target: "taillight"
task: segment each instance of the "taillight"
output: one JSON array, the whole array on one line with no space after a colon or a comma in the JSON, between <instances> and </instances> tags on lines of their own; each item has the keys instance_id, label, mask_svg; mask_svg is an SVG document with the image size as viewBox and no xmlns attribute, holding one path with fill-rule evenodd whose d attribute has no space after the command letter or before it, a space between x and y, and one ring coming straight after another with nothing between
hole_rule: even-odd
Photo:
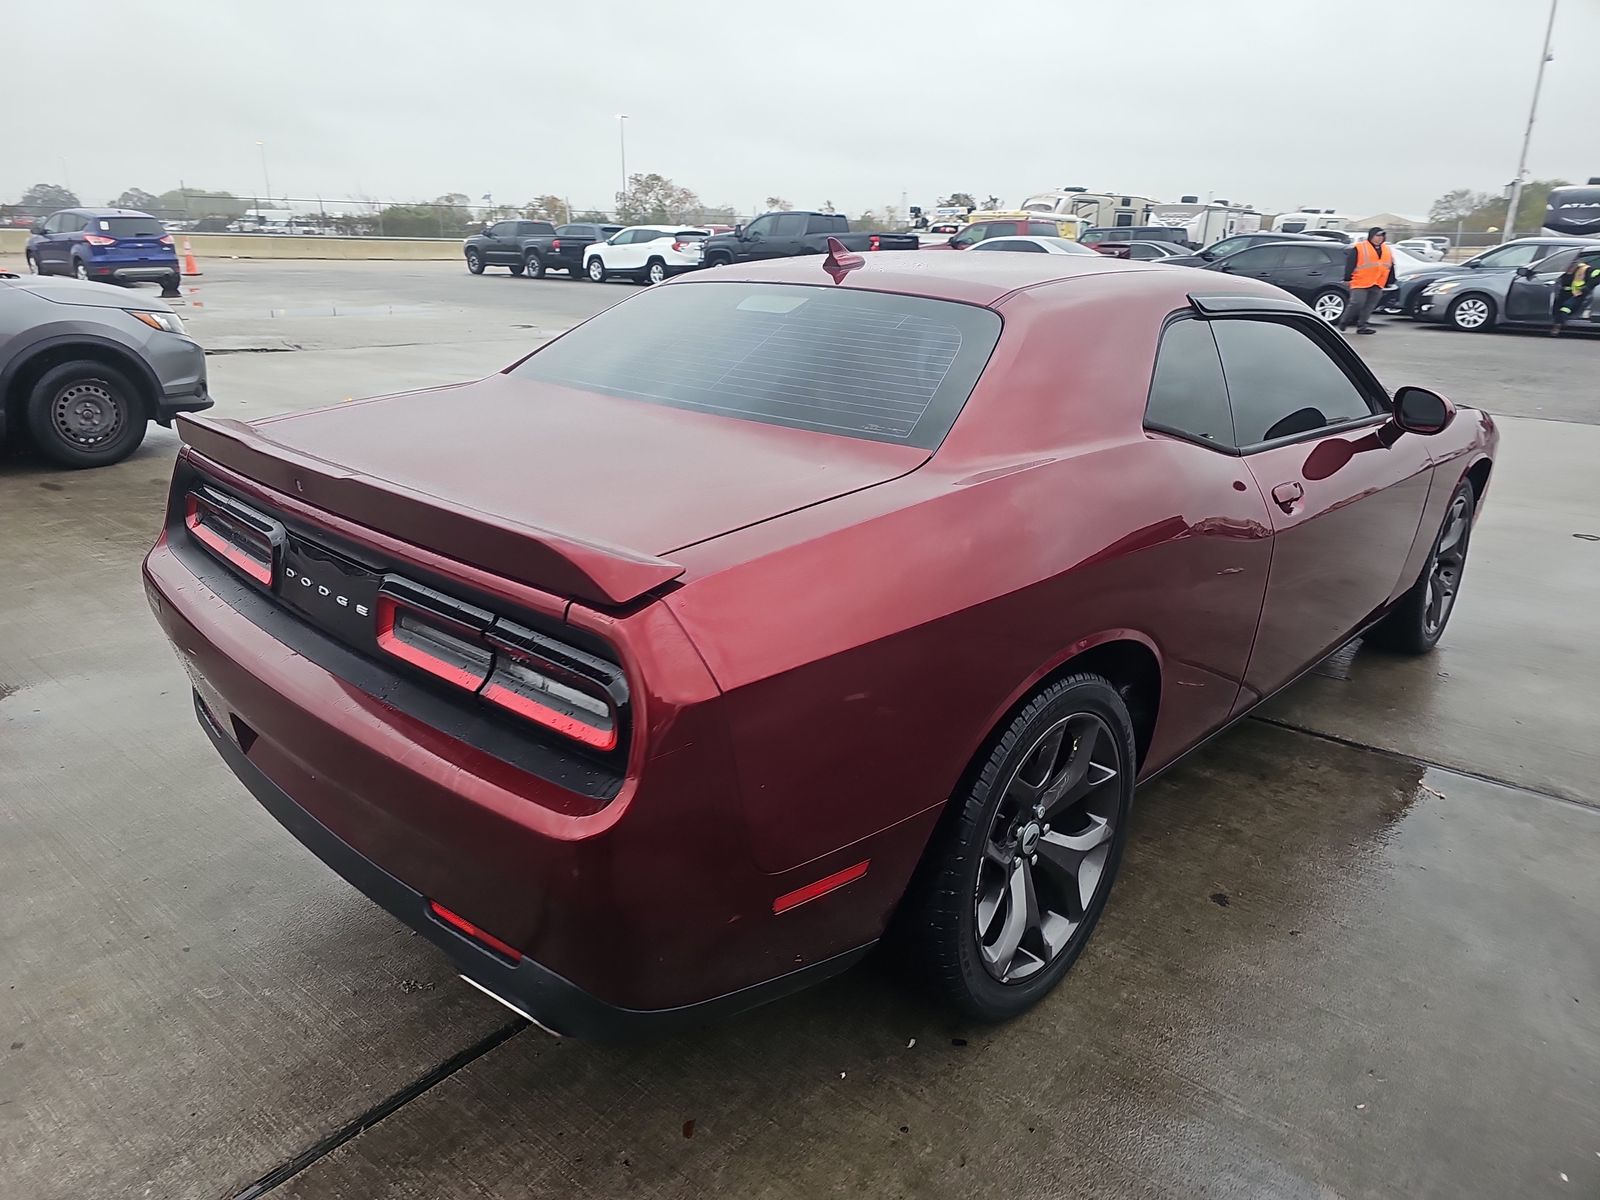
<instances>
[{"instance_id":1,"label":"taillight","mask_svg":"<svg viewBox=\"0 0 1600 1200\"><path fill-rule=\"evenodd\" d=\"M675 252L681 252L683 248L684 244L678 240L674 240L671 245L671 249Z\"/></svg>"},{"instance_id":2,"label":"taillight","mask_svg":"<svg viewBox=\"0 0 1600 1200\"><path fill-rule=\"evenodd\" d=\"M554 238L551 243L551 247L552 251L558 251L561 246L561 242L559 238Z\"/></svg>"},{"instance_id":3,"label":"taillight","mask_svg":"<svg viewBox=\"0 0 1600 1200\"><path fill-rule=\"evenodd\" d=\"M870 251L878 251L880 248L880 240L879 235L873 234L870 238L869 247Z\"/></svg>"},{"instance_id":4,"label":"taillight","mask_svg":"<svg viewBox=\"0 0 1600 1200\"><path fill-rule=\"evenodd\" d=\"M85 234L84 241L93 246L108 246L116 244L116 238L96 234Z\"/></svg>"},{"instance_id":5,"label":"taillight","mask_svg":"<svg viewBox=\"0 0 1600 1200\"><path fill-rule=\"evenodd\" d=\"M163 234L158 240L161 245L171 246L175 244L173 237L169 234Z\"/></svg>"},{"instance_id":6,"label":"taillight","mask_svg":"<svg viewBox=\"0 0 1600 1200\"><path fill-rule=\"evenodd\" d=\"M226 497L212 493L190 492L185 496L185 525L192 536L212 553L264 587L272 587L283 538L282 528L275 522Z\"/></svg>"},{"instance_id":7,"label":"taillight","mask_svg":"<svg viewBox=\"0 0 1600 1200\"><path fill-rule=\"evenodd\" d=\"M621 714L627 695L620 671L610 664L510 622L500 621L486 635L495 648L493 671L480 694L484 700L600 751L617 747Z\"/></svg>"},{"instance_id":8,"label":"taillight","mask_svg":"<svg viewBox=\"0 0 1600 1200\"><path fill-rule=\"evenodd\" d=\"M482 634L494 617L490 613L454 601L428 589L390 578L382 585L376 600L375 623L376 642L381 650L463 690L475 693L489 676L493 653L482 641Z\"/></svg>"},{"instance_id":9,"label":"taillight","mask_svg":"<svg viewBox=\"0 0 1600 1200\"><path fill-rule=\"evenodd\" d=\"M434 917L468 937L514 962L520 961L523 956L519 950L435 901L429 900L429 909Z\"/></svg>"}]
</instances>

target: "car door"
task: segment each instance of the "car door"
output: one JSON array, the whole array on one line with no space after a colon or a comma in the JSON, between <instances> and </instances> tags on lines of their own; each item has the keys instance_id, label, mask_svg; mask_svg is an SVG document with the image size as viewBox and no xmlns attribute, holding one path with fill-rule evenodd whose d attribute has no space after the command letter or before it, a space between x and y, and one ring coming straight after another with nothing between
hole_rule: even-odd
<instances>
[{"instance_id":1,"label":"car door","mask_svg":"<svg viewBox=\"0 0 1600 1200\"><path fill-rule=\"evenodd\" d=\"M492 224L486 233L485 250L485 261L502 265L521 261L516 245L516 221L502 221Z\"/></svg>"},{"instance_id":2,"label":"car door","mask_svg":"<svg viewBox=\"0 0 1600 1200\"><path fill-rule=\"evenodd\" d=\"M605 257L607 267L612 270L633 271L643 268L644 262L643 246L650 240L659 235L650 229L632 228L618 234L615 241L607 250Z\"/></svg>"},{"instance_id":3,"label":"car door","mask_svg":"<svg viewBox=\"0 0 1600 1200\"><path fill-rule=\"evenodd\" d=\"M1274 282L1273 277L1283 262L1284 247L1270 245L1247 249L1231 255L1215 263L1213 269L1225 273Z\"/></svg>"},{"instance_id":4,"label":"car door","mask_svg":"<svg viewBox=\"0 0 1600 1200\"><path fill-rule=\"evenodd\" d=\"M41 274L54 270L58 261L60 241L58 234L62 214L58 213L50 216L37 228L35 239L32 246L34 261Z\"/></svg>"},{"instance_id":5,"label":"car door","mask_svg":"<svg viewBox=\"0 0 1600 1200\"><path fill-rule=\"evenodd\" d=\"M766 251L770 241L774 236L777 220L776 214L767 214L756 218L744 229L741 241L741 249L745 259L756 260L772 256Z\"/></svg>"},{"instance_id":6,"label":"car door","mask_svg":"<svg viewBox=\"0 0 1600 1200\"><path fill-rule=\"evenodd\" d=\"M1308 300L1331 287L1340 288L1344 280L1342 267L1345 251L1337 248L1306 244L1280 247L1281 263L1268 280L1299 298Z\"/></svg>"},{"instance_id":7,"label":"car door","mask_svg":"<svg viewBox=\"0 0 1600 1200\"><path fill-rule=\"evenodd\" d=\"M1160 338L1145 416L1151 464L1141 475L1159 511L1175 512L1176 536L1147 538L1153 552L1164 557L1159 570L1174 608L1183 615L1163 636L1163 651L1169 660L1186 663L1186 703L1162 714L1169 746L1180 752L1225 723L1237 707L1265 596L1272 553L1271 525L1265 500L1236 449L1229 402L1210 322L1185 314L1168 323Z\"/></svg>"},{"instance_id":8,"label":"car door","mask_svg":"<svg viewBox=\"0 0 1600 1200\"><path fill-rule=\"evenodd\" d=\"M1550 255L1534 264L1517 268L1507 288L1504 317L1510 321L1531 322L1547 325L1552 323L1555 297L1560 276L1576 259L1577 251L1573 248Z\"/></svg>"},{"instance_id":9,"label":"car door","mask_svg":"<svg viewBox=\"0 0 1600 1200\"><path fill-rule=\"evenodd\" d=\"M1246 466L1266 500L1273 531L1272 563L1260 623L1244 682L1243 705L1270 694L1347 641L1413 581L1403 577L1418 531L1433 472L1425 438L1396 432L1387 421L1392 402L1352 350L1334 331L1310 316L1224 318L1212 322L1226 379L1236 438Z\"/></svg>"},{"instance_id":10,"label":"car door","mask_svg":"<svg viewBox=\"0 0 1600 1200\"><path fill-rule=\"evenodd\" d=\"M776 216L772 236L765 241L761 257L773 258L797 255L803 251L808 221L805 213L787 213Z\"/></svg>"}]
</instances>

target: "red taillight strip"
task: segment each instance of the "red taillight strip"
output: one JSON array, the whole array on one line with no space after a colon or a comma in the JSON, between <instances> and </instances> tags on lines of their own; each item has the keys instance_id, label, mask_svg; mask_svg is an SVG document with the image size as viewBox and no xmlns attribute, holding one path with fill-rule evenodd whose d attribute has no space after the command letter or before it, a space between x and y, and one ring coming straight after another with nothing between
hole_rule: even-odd
<instances>
[{"instance_id":1,"label":"red taillight strip","mask_svg":"<svg viewBox=\"0 0 1600 1200\"><path fill-rule=\"evenodd\" d=\"M868 871L870 860L865 860L780 896L773 901L772 910L774 914L779 914L818 898L863 877Z\"/></svg>"},{"instance_id":2,"label":"red taillight strip","mask_svg":"<svg viewBox=\"0 0 1600 1200\"><path fill-rule=\"evenodd\" d=\"M519 950L431 899L429 905L430 912L438 919L466 936L514 962L520 961L523 956Z\"/></svg>"},{"instance_id":3,"label":"red taillight strip","mask_svg":"<svg viewBox=\"0 0 1600 1200\"><path fill-rule=\"evenodd\" d=\"M493 682L492 678L480 694L483 699L599 750L612 750L618 744L617 728L601 729L590 725L577 718L556 711L512 689Z\"/></svg>"},{"instance_id":4,"label":"red taillight strip","mask_svg":"<svg viewBox=\"0 0 1600 1200\"><path fill-rule=\"evenodd\" d=\"M271 587L273 580L272 550L269 542L267 548L268 560L264 562L254 559L215 530L208 527L203 523L206 513L201 510L201 502L197 496L190 494L186 499L185 525L195 538L225 560L264 586ZM220 514L220 519L227 519Z\"/></svg>"},{"instance_id":5,"label":"red taillight strip","mask_svg":"<svg viewBox=\"0 0 1600 1200\"><path fill-rule=\"evenodd\" d=\"M461 667L438 658L407 642L395 632L395 617L399 607L393 598L380 593L376 603L376 642L380 649L393 656L467 691L477 691L487 676L487 670L482 674L476 674Z\"/></svg>"}]
</instances>

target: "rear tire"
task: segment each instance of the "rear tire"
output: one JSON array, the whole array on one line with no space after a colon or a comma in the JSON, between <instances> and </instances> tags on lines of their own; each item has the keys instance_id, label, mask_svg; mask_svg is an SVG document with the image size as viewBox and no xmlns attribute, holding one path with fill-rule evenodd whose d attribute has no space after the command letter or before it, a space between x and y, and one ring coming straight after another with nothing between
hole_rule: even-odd
<instances>
[{"instance_id":1,"label":"rear tire","mask_svg":"<svg viewBox=\"0 0 1600 1200\"><path fill-rule=\"evenodd\" d=\"M544 279L546 268L542 258L537 252L531 251L526 256L524 265L526 273L531 279Z\"/></svg>"},{"instance_id":2,"label":"rear tire","mask_svg":"<svg viewBox=\"0 0 1600 1200\"><path fill-rule=\"evenodd\" d=\"M590 258L586 265L585 272L587 277L591 282L602 283L607 282L608 274L600 257L597 255Z\"/></svg>"},{"instance_id":3,"label":"rear tire","mask_svg":"<svg viewBox=\"0 0 1600 1200\"><path fill-rule=\"evenodd\" d=\"M1106 903L1127 837L1137 759L1132 722L1120 693L1102 676L1078 672L1043 688L1008 722L964 790L956 794L929 847L903 907L899 929L914 962L950 1004L972 1019L995 1022L1018 1016L1056 987L1085 945Z\"/></svg>"},{"instance_id":4,"label":"rear tire","mask_svg":"<svg viewBox=\"0 0 1600 1200\"><path fill-rule=\"evenodd\" d=\"M86 263L82 260L77 260L74 267L74 274L77 279L84 281L91 281L91 276Z\"/></svg>"},{"instance_id":5,"label":"rear tire","mask_svg":"<svg viewBox=\"0 0 1600 1200\"><path fill-rule=\"evenodd\" d=\"M1379 647L1399 653L1419 655L1432 650L1442 635L1457 599L1469 546L1476 500L1473 484L1463 479L1454 490L1443 522L1419 578L1384 619L1367 633L1366 640Z\"/></svg>"},{"instance_id":6,"label":"rear tire","mask_svg":"<svg viewBox=\"0 0 1600 1200\"><path fill-rule=\"evenodd\" d=\"M1475 294L1470 294L1456 299L1449 307L1446 313L1446 320L1455 329L1466 332L1484 332L1493 328L1497 319L1495 302L1490 298Z\"/></svg>"},{"instance_id":7,"label":"rear tire","mask_svg":"<svg viewBox=\"0 0 1600 1200\"><path fill-rule=\"evenodd\" d=\"M663 282L669 277L664 262L659 259L652 259L647 265L643 281L652 286Z\"/></svg>"},{"instance_id":8,"label":"rear tire","mask_svg":"<svg viewBox=\"0 0 1600 1200\"><path fill-rule=\"evenodd\" d=\"M480 253L474 248L469 248L465 254L467 268L471 274L480 275L484 272L485 265Z\"/></svg>"},{"instance_id":9,"label":"rear tire","mask_svg":"<svg viewBox=\"0 0 1600 1200\"><path fill-rule=\"evenodd\" d=\"M26 409L28 427L38 451L57 463L70 469L106 466L127 457L142 442L148 425L143 401L131 381L119 371L88 359L59 365L44 373L30 393Z\"/></svg>"},{"instance_id":10,"label":"rear tire","mask_svg":"<svg viewBox=\"0 0 1600 1200\"><path fill-rule=\"evenodd\" d=\"M1311 306L1318 316L1330 325L1337 325L1343 317L1347 306L1347 300L1344 294L1337 290L1330 288L1319 293L1313 298Z\"/></svg>"}]
</instances>

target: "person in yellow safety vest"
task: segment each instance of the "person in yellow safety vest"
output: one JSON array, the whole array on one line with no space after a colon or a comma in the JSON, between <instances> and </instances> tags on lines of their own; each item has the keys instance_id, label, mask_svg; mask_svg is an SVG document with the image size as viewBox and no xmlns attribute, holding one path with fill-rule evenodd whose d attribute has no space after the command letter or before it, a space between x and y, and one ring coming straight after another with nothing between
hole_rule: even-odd
<instances>
[{"instance_id":1,"label":"person in yellow safety vest","mask_svg":"<svg viewBox=\"0 0 1600 1200\"><path fill-rule=\"evenodd\" d=\"M1586 253L1575 259L1558 280L1554 298L1551 336L1559 336L1567 322L1581 311L1600 281L1600 254Z\"/></svg>"},{"instance_id":2,"label":"person in yellow safety vest","mask_svg":"<svg viewBox=\"0 0 1600 1200\"><path fill-rule=\"evenodd\" d=\"M1346 278L1350 293L1340 328L1347 330L1354 324L1359 334L1370 334L1376 332L1371 323L1371 316L1385 288L1394 282L1394 253L1387 244L1386 230L1373 226L1364 240L1354 243L1347 257Z\"/></svg>"}]
</instances>

